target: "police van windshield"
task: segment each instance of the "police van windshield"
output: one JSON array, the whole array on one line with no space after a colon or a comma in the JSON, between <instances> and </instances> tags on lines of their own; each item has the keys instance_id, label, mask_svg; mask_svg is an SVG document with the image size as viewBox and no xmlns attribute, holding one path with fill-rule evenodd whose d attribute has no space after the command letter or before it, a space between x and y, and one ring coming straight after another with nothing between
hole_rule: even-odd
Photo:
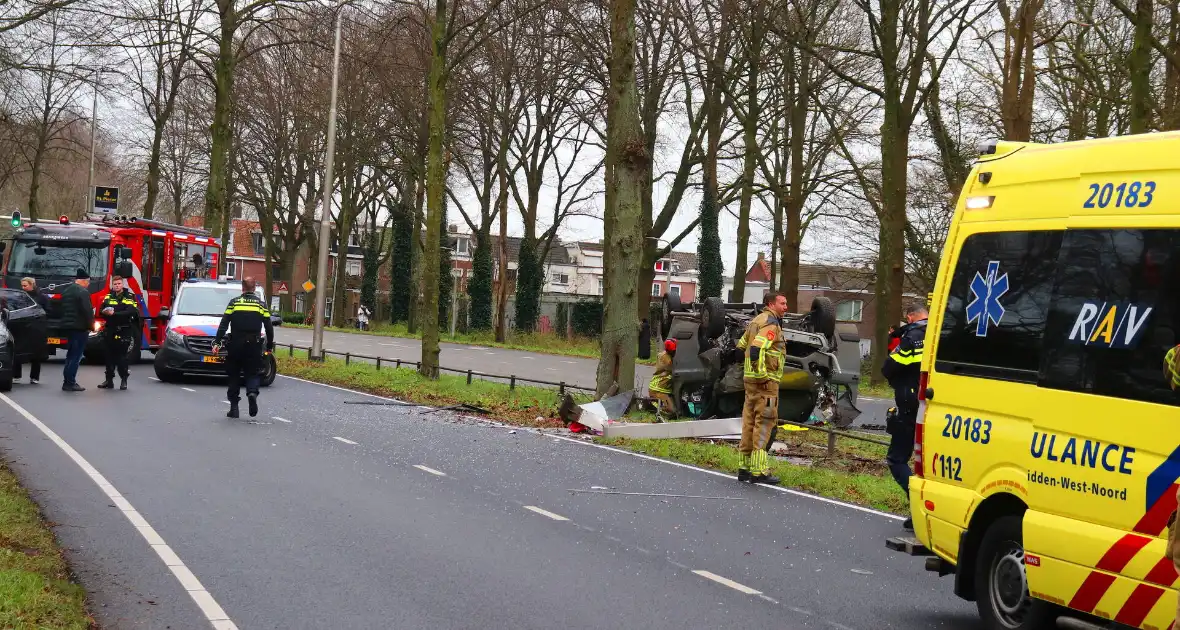
<instances>
[{"instance_id":1,"label":"police van windshield","mask_svg":"<svg viewBox=\"0 0 1180 630\"><path fill-rule=\"evenodd\" d=\"M15 240L8 265L8 274L18 276L28 276L38 278L74 278L78 269L85 269L93 279L102 279L106 277L108 268L109 244L93 245L74 243L59 243L23 240Z\"/></svg>"},{"instance_id":2,"label":"police van windshield","mask_svg":"<svg viewBox=\"0 0 1180 630\"><path fill-rule=\"evenodd\" d=\"M223 316L229 301L242 294L240 284L224 285L204 285L194 284L185 286L181 290L177 302L175 314L182 315Z\"/></svg>"}]
</instances>

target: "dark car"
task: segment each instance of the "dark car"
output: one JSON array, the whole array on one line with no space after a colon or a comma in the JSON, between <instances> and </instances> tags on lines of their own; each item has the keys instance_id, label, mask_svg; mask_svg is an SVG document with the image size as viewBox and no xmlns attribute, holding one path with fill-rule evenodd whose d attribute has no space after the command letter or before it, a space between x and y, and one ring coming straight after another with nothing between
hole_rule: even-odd
<instances>
[{"instance_id":1,"label":"dark car","mask_svg":"<svg viewBox=\"0 0 1180 630\"><path fill-rule=\"evenodd\" d=\"M32 358L45 359L47 316L45 310L23 291L12 289L0 289L0 391L10 391L13 384L14 367L17 360L27 364Z\"/></svg>"}]
</instances>

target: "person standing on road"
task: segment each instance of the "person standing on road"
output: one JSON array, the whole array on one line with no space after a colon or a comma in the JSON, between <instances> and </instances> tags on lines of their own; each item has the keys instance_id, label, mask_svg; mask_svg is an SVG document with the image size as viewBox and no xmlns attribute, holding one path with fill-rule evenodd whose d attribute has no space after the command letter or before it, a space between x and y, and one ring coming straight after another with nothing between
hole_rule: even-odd
<instances>
[{"instance_id":1,"label":"person standing on road","mask_svg":"<svg viewBox=\"0 0 1180 630\"><path fill-rule=\"evenodd\" d=\"M904 310L907 324L898 331L899 342L895 349L886 357L881 372L894 390L897 414L887 417L887 430L891 436L886 461L893 477L908 497L911 472L909 462L914 452L916 420L919 407L918 392L928 314L927 309L919 304L911 304ZM904 529L913 530L912 518L907 518L903 524Z\"/></svg>"},{"instance_id":2,"label":"person standing on road","mask_svg":"<svg viewBox=\"0 0 1180 630\"><path fill-rule=\"evenodd\" d=\"M66 332L67 348L65 366L63 370L63 391L74 392L86 391L76 380L77 374L83 355L88 337L94 322L94 312L88 288L90 282L89 273L83 269L77 269L74 283L68 285L61 291L62 311L61 326Z\"/></svg>"},{"instance_id":3,"label":"person standing on road","mask_svg":"<svg viewBox=\"0 0 1180 630\"><path fill-rule=\"evenodd\" d=\"M105 321L102 337L105 362L105 380L97 387L101 389L112 389L114 375L117 368L120 379L119 390L126 390L129 376L129 349L134 346L134 335L142 334L138 304L134 293L124 285L124 279L117 275L112 275L110 292L100 305L100 314Z\"/></svg>"},{"instance_id":4,"label":"person standing on road","mask_svg":"<svg viewBox=\"0 0 1180 630\"><path fill-rule=\"evenodd\" d=\"M778 484L782 481L769 473L769 436L777 421L779 384L783 375L782 326L781 318L787 311L787 300L782 294L771 292L764 296L764 311L751 320L736 347L745 354L743 374L745 397L742 415L742 433L739 448L739 460L738 481L748 483Z\"/></svg>"},{"instance_id":5,"label":"person standing on road","mask_svg":"<svg viewBox=\"0 0 1180 630\"><path fill-rule=\"evenodd\" d=\"M249 416L254 417L258 414L257 398L259 394L260 374L262 368L263 348L262 333L265 329L266 351L274 351L274 333L268 308L255 294L255 281L251 276L242 280L242 294L229 302L221 320L214 342L214 353L218 353L228 330L227 354L225 364L228 377L227 397L231 404L227 417L239 418L240 385L244 375L247 393Z\"/></svg>"},{"instance_id":6,"label":"person standing on road","mask_svg":"<svg viewBox=\"0 0 1180 630\"><path fill-rule=\"evenodd\" d=\"M661 419L665 417L675 418L677 414L676 406L672 398L672 372L673 360L676 352L677 344L676 339L668 339L664 344L664 351L658 356L656 369L649 383L649 397L656 403L657 417Z\"/></svg>"},{"instance_id":7,"label":"person standing on road","mask_svg":"<svg viewBox=\"0 0 1180 630\"><path fill-rule=\"evenodd\" d=\"M29 382L36 385L39 381L41 364L47 356L47 346L46 331L43 320L39 320L39 325L30 332L36 337L30 345L31 350ZM47 298L37 287L36 280L30 277L21 278L21 288L34 302L44 310L48 308ZM14 374L17 379L22 378L22 364L17 362L14 368Z\"/></svg>"}]
</instances>

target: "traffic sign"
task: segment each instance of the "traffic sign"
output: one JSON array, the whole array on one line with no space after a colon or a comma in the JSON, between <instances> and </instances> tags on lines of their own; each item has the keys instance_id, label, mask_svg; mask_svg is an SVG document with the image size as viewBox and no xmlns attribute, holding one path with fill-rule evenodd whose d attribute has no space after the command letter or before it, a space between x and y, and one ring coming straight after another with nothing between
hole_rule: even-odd
<instances>
[{"instance_id":1,"label":"traffic sign","mask_svg":"<svg viewBox=\"0 0 1180 630\"><path fill-rule=\"evenodd\" d=\"M284 295L289 294L289 286L287 282L283 281L272 281L272 295Z\"/></svg>"},{"instance_id":2,"label":"traffic sign","mask_svg":"<svg viewBox=\"0 0 1180 630\"><path fill-rule=\"evenodd\" d=\"M303 282L302 287L305 292L310 292L315 289L315 285L310 279Z\"/></svg>"},{"instance_id":3,"label":"traffic sign","mask_svg":"<svg viewBox=\"0 0 1180 630\"><path fill-rule=\"evenodd\" d=\"M94 191L94 211L109 214L117 211L118 207L119 187L96 187Z\"/></svg>"}]
</instances>

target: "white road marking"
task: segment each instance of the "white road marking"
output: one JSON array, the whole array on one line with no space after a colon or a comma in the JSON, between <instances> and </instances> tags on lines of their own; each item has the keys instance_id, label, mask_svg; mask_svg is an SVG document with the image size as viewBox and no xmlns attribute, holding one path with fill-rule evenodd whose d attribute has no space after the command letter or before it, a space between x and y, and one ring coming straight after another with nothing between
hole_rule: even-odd
<instances>
[{"instance_id":1,"label":"white road marking","mask_svg":"<svg viewBox=\"0 0 1180 630\"><path fill-rule=\"evenodd\" d=\"M182 390L190 392L195 392L196 390L186 387L181 387Z\"/></svg>"},{"instance_id":2,"label":"white road marking","mask_svg":"<svg viewBox=\"0 0 1180 630\"><path fill-rule=\"evenodd\" d=\"M223 400L221 401L225 404L229 404L231 405L233 404L229 401L227 400Z\"/></svg>"},{"instance_id":3,"label":"white road marking","mask_svg":"<svg viewBox=\"0 0 1180 630\"><path fill-rule=\"evenodd\" d=\"M423 465L414 465L413 467L431 474L438 476L446 476L446 473L433 469Z\"/></svg>"},{"instance_id":4,"label":"white road marking","mask_svg":"<svg viewBox=\"0 0 1180 630\"><path fill-rule=\"evenodd\" d=\"M756 590L729 579L704 570L694 570L693 573L748 595L760 595L761 591Z\"/></svg>"},{"instance_id":5,"label":"white road marking","mask_svg":"<svg viewBox=\"0 0 1180 630\"><path fill-rule=\"evenodd\" d=\"M273 419L280 422L287 423L291 423L291 421L281 417L275 416L271 417Z\"/></svg>"},{"instance_id":6,"label":"white road marking","mask_svg":"<svg viewBox=\"0 0 1180 630\"><path fill-rule=\"evenodd\" d=\"M343 443L349 444L352 445L357 445L358 443L357 442L341 437L335 436L332 438Z\"/></svg>"},{"instance_id":7,"label":"white road marking","mask_svg":"<svg viewBox=\"0 0 1180 630\"><path fill-rule=\"evenodd\" d=\"M156 377L153 376L149 376L148 378L155 381L160 382L160 379Z\"/></svg>"},{"instance_id":8,"label":"white road marking","mask_svg":"<svg viewBox=\"0 0 1180 630\"><path fill-rule=\"evenodd\" d=\"M629 456L696 471L707 474L728 479L732 479L734 475L718 471L706 469L691 465L624 450L609 446L561 436L549 436L556 440L566 441L574 444L602 449ZM902 522L906 517L885 512L780 486L773 486L763 485L761 487L800 497L818 501ZM383 400L404 403L405 401L373 394L280 374L278 376L289 379L319 386ZM533 433L542 434L538 430Z\"/></svg>"},{"instance_id":9,"label":"white road marking","mask_svg":"<svg viewBox=\"0 0 1180 630\"><path fill-rule=\"evenodd\" d=\"M166 565L200 609L202 613L214 628L228 630L237 630L237 627L224 610L156 531L110 482L79 453L50 428L7 396L0 394L1 399L41 431L49 440L53 442L91 478L99 488L123 514Z\"/></svg>"},{"instance_id":10,"label":"white road marking","mask_svg":"<svg viewBox=\"0 0 1180 630\"><path fill-rule=\"evenodd\" d=\"M528 360L534 360L535 358L536 357L528 356L522 356L521 359Z\"/></svg>"},{"instance_id":11,"label":"white road marking","mask_svg":"<svg viewBox=\"0 0 1180 630\"><path fill-rule=\"evenodd\" d=\"M531 511L547 517L556 521L567 521L570 519L535 506L525 505L524 508Z\"/></svg>"}]
</instances>

